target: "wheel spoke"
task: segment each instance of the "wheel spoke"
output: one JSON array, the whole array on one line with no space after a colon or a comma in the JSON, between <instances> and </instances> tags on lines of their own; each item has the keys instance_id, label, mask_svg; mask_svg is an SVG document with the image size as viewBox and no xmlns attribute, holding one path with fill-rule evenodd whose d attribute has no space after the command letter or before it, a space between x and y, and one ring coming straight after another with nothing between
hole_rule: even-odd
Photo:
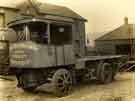
<instances>
[{"instance_id":1,"label":"wheel spoke","mask_svg":"<svg viewBox=\"0 0 135 101\"><path fill-rule=\"evenodd\" d=\"M64 78L64 75L61 74L60 77L63 81Z\"/></svg>"},{"instance_id":2,"label":"wheel spoke","mask_svg":"<svg viewBox=\"0 0 135 101\"><path fill-rule=\"evenodd\" d=\"M67 80L68 81L70 82L71 81L71 77L68 77Z\"/></svg>"},{"instance_id":3,"label":"wheel spoke","mask_svg":"<svg viewBox=\"0 0 135 101\"><path fill-rule=\"evenodd\" d=\"M64 77L65 81L67 78L67 74L65 72Z\"/></svg>"}]
</instances>

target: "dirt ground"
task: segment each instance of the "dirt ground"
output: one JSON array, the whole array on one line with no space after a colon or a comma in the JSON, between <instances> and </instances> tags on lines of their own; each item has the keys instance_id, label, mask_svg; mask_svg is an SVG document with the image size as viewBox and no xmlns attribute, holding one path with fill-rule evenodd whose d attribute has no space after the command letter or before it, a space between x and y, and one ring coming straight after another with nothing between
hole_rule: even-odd
<instances>
[{"instance_id":1,"label":"dirt ground","mask_svg":"<svg viewBox=\"0 0 135 101\"><path fill-rule=\"evenodd\" d=\"M25 92L21 89L16 87L16 81L15 77L9 77L12 79L10 80L1 79L3 78L0 75L0 101L135 101L135 73L131 72L129 74L129 72L127 73L119 73L116 77L115 81L112 82L112 83L104 85L96 83L97 82L90 81L92 82L83 83L75 87L74 86L74 91L68 96L59 98L54 96L53 94L46 93L40 92L36 93L29 93Z\"/></svg>"}]
</instances>

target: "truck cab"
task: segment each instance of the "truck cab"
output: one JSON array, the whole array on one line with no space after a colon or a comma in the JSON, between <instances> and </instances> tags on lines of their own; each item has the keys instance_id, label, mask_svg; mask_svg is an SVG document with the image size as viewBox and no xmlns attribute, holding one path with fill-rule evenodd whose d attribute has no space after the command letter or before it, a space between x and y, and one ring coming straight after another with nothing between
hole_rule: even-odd
<instances>
[{"instance_id":1,"label":"truck cab","mask_svg":"<svg viewBox=\"0 0 135 101\"><path fill-rule=\"evenodd\" d=\"M10 52L11 60L10 58L11 67L24 68L29 68L27 67L36 68L46 68L50 67L71 65L75 63L75 56L73 43L72 36L73 34L72 23L61 22L47 21L42 19L34 18L25 18L25 20L21 20L21 24L19 21L19 24L13 23L9 26L16 32L16 40L11 45Z\"/></svg>"}]
</instances>

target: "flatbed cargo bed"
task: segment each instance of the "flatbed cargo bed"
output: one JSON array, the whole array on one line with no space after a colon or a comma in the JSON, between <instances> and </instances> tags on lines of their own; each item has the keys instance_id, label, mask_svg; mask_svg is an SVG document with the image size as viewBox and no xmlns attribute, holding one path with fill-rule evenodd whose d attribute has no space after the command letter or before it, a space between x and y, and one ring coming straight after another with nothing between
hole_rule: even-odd
<instances>
[{"instance_id":1,"label":"flatbed cargo bed","mask_svg":"<svg viewBox=\"0 0 135 101\"><path fill-rule=\"evenodd\" d=\"M114 59L118 58L127 57L123 55L108 55L102 56L98 55L100 56L88 56L81 58L80 58L76 61L94 61L99 60L110 59Z\"/></svg>"}]
</instances>

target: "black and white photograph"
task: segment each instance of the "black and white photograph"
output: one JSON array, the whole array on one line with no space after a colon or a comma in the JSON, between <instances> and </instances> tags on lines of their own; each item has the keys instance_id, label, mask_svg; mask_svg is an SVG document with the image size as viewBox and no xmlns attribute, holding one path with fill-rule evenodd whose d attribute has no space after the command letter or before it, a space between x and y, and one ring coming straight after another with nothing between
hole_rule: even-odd
<instances>
[{"instance_id":1,"label":"black and white photograph","mask_svg":"<svg viewBox=\"0 0 135 101\"><path fill-rule=\"evenodd\" d=\"M0 0L0 101L135 101L135 16L134 12L135 8L135 0Z\"/></svg>"}]
</instances>

